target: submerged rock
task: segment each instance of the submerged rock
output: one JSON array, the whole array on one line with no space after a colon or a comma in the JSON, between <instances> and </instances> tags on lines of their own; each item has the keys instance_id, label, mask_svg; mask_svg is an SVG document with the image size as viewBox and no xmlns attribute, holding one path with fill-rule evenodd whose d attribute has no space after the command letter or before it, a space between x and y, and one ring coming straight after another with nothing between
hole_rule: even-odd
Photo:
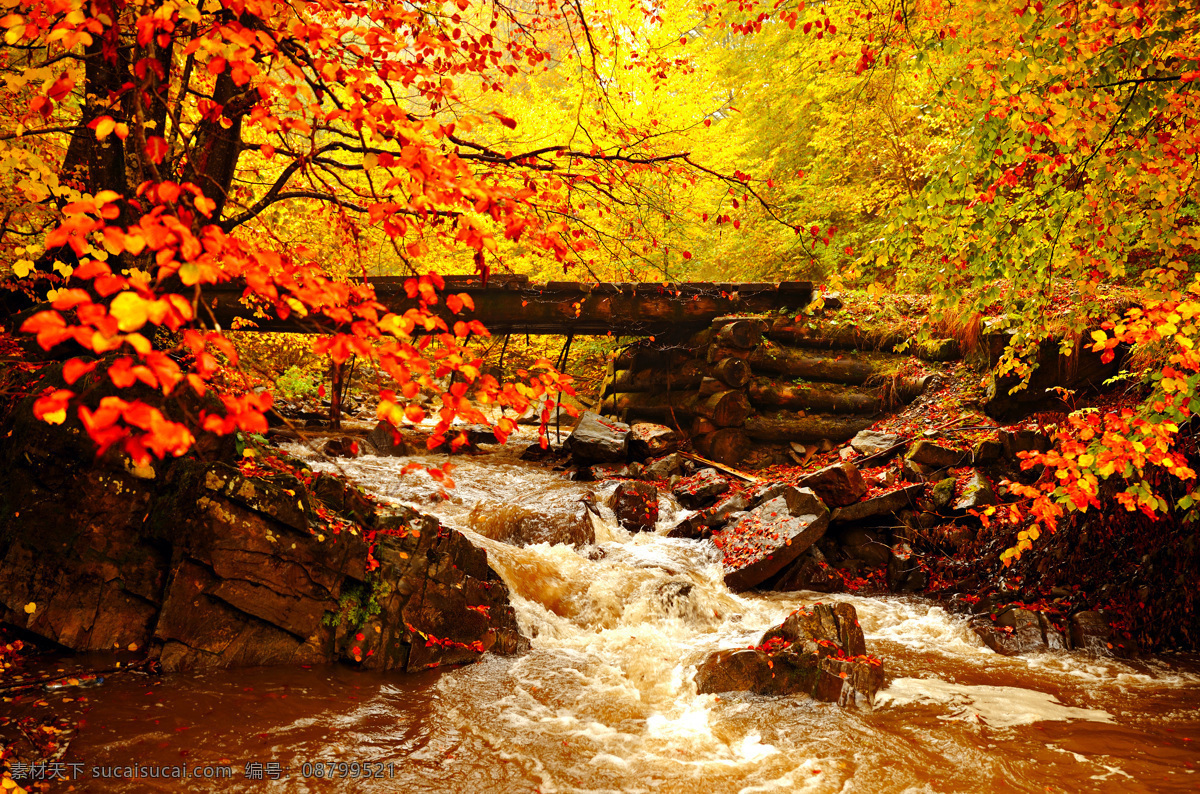
<instances>
[{"instance_id":1,"label":"submerged rock","mask_svg":"<svg viewBox=\"0 0 1200 794\"><path fill-rule=\"evenodd\" d=\"M631 531L642 531L653 530L659 514L658 501L658 490L653 484L637 481L625 481L618 485L609 502L609 506L613 511L622 527Z\"/></svg>"},{"instance_id":2,"label":"submerged rock","mask_svg":"<svg viewBox=\"0 0 1200 794\"><path fill-rule=\"evenodd\" d=\"M698 694L745 691L763 695L807 695L818 700L842 705L871 704L883 681L882 663L866 654L865 642L853 607L847 604L817 605L799 608L781 624L768 630L755 648L723 650L710 654L697 669L695 679Z\"/></svg>"}]
</instances>

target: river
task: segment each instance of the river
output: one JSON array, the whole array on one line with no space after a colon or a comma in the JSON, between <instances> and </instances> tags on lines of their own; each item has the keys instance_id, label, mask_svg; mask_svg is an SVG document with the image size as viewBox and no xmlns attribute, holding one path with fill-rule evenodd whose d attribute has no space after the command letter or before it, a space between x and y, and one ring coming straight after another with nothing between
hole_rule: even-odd
<instances>
[{"instance_id":1,"label":"river","mask_svg":"<svg viewBox=\"0 0 1200 794\"><path fill-rule=\"evenodd\" d=\"M424 473L397 475L405 460L367 456L337 464L376 495L433 513L487 547L492 565L511 588L520 625L533 640L532 652L515 658L489 656L473 666L418 675L359 673L344 667L244 670L148 678L116 676L71 704L83 722L66 758L89 769L130 765L229 765L231 780L75 780L76 791L671 792L1155 792L1200 790L1200 665L1185 657L1128 662L1064 652L1006 659L985 648L961 618L922 598L802 594L733 594L724 587L715 550L707 544L664 537L680 509L665 497L657 532L630 535L605 512L594 521L597 543L582 550L544 543L520 548L479 535L501 536L505 521L576 522L587 493L605 494L601 483L577 483L540 465L520 462L512 444L485 456L455 458L454 487L446 493ZM888 681L873 710L852 710L799 698L697 695L690 676L711 650L748 645L798 606L819 599L850 602L858 612L870 652L883 660ZM263 764L263 781L245 779L247 763Z\"/></svg>"}]
</instances>

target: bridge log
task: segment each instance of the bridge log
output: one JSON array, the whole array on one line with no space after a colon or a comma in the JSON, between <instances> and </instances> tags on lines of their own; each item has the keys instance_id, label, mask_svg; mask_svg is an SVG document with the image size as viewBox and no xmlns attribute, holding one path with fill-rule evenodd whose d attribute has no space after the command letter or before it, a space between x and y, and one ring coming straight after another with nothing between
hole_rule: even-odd
<instances>
[{"instance_id":1,"label":"bridge log","mask_svg":"<svg viewBox=\"0 0 1200 794\"><path fill-rule=\"evenodd\" d=\"M871 388L856 388L826 384L801 385L776 381L762 376L754 378L749 384L748 391L750 402L757 407L790 409L824 413L874 414L910 402L923 392L928 379L924 377L898 377L884 385Z\"/></svg>"},{"instance_id":2,"label":"bridge log","mask_svg":"<svg viewBox=\"0 0 1200 794\"><path fill-rule=\"evenodd\" d=\"M445 293L464 293L471 297L476 310L452 314L441 301L430 308L451 326L458 320L480 320L491 333L656 335L671 334L678 338L704 329L716 318L731 314L800 309L811 299L810 282L734 284L724 283L598 283L566 282L530 283L527 279L494 277L486 286L476 278L447 276ZM231 328L236 320L255 322L258 330L269 331L328 333L333 326L308 318L255 318L252 311L240 303L244 285L206 285L202 294L220 327ZM374 277L366 279L387 311L401 314L418 306L417 299L409 298L405 289L406 277Z\"/></svg>"}]
</instances>

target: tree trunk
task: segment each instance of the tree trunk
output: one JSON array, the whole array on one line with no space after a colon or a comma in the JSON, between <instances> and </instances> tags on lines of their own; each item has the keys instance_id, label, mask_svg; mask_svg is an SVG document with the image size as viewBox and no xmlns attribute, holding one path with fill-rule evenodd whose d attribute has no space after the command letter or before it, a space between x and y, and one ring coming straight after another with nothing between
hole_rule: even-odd
<instances>
[{"instance_id":1,"label":"tree trunk","mask_svg":"<svg viewBox=\"0 0 1200 794\"><path fill-rule=\"evenodd\" d=\"M750 352L746 359L753 370L777 373L791 377L798 377L811 380L852 384L862 384L872 378L885 374L874 362L855 357L839 357L815 355L811 353L774 344L769 341L765 341Z\"/></svg>"},{"instance_id":2,"label":"tree trunk","mask_svg":"<svg viewBox=\"0 0 1200 794\"><path fill-rule=\"evenodd\" d=\"M763 377L754 378L749 385L748 392L751 403L756 406L831 413L872 414L910 402L924 390L928 376L896 378L882 386L871 388L851 388L828 385L800 385L776 381Z\"/></svg>"},{"instance_id":3,"label":"tree trunk","mask_svg":"<svg viewBox=\"0 0 1200 794\"><path fill-rule=\"evenodd\" d=\"M693 438L693 446L699 454L714 461L730 466L736 466L744 460L751 450L751 443L745 432L739 428L723 428L710 433Z\"/></svg>"},{"instance_id":4,"label":"tree trunk","mask_svg":"<svg viewBox=\"0 0 1200 794\"><path fill-rule=\"evenodd\" d=\"M799 324L781 317L774 322L768 332L769 338L778 342L816 349L855 349L867 351L893 352L906 342L911 342L904 352L926 360L937 361L950 361L961 357L960 345L953 339L932 339L921 342L910 334L882 329L839 328L835 329Z\"/></svg>"},{"instance_id":5,"label":"tree trunk","mask_svg":"<svg viewBox=\"0 0 1200 794\"><path fill-rule=\"evenodd\" d=\"M750 349L754 347L761 341L763 330L761 321L748 319L744 320L735 320L724 325L717 331L715 339L717 344L740 349Z\"/></svg>"},{"instance_id":6,"label":"tree trunk","mask_svg":"<svg viewBox=\"0 0 1200 794\"><path fill-rule=\"evenodd\" d=\"M706 397L700 398L694 403L693 414L711 420L717 427L733 427L742 425L745 421L750 412L750 403L743 392L733 391L723 391Z\"/></svg>"},{"instance_id":7,"label":"tree trunk","mask_svg":"<svg viewBox=\"0 0 1200 794\"><path fill-rule=\"evenodd\" d=\"M707 368L701 361L694 360L682 362L678 367L667 370L655 368L637 370L627 369L617 369L610 384L606 388L606 394L630 392L689 390L696 388L705 377Z\"/></svg>"},{"instance_id":8,"label":"tree trunk","mask_svg":"<svg viewBox=\"0 0 1200 794\"><path fill-rule=\"evenodd\" d=\"M714 375L731 388L738 389L743 388L749 381L752 373L750 367L744 360L737 358L725 358L717 361L713 368Z\"/></svg>"},{"instance_id":9,"label":"tree trunk","mask_svg":"<svg viewBox=\"0 0 1200 794\"><path fill-rule=\"evenodd\" d=\"M848 440L862 430L872 426L872 418L859 416L831 416L827 415L801 416L791 412L782 411L768 415L748 416L745 425L745 432L750 438L765 441L796 441L809 442L827 439L836 443Z\"/></svg>"}]
</instances>

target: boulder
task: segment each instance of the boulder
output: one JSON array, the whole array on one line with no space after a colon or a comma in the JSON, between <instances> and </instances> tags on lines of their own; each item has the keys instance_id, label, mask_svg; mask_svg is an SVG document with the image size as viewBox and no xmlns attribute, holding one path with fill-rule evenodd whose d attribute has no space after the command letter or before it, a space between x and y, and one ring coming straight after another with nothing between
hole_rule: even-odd
<instances>
[{"instance_id":1,"label":"boulder","mask_svg":"<svg viewBox=\"0 0 1200 794\"><path fill-rule=\"evenodd\" d=\"M847 557L861 560L871 567L878 568L887 564L891 555L891 549L880 533L867 529L853 528L843 532L838 539L844 553Z\"/></svg>"},{"instance_id":2,"label":"boulder","mask_svg":"<svg viewBox=\"0 0 1200 794\"><path fill-rule=\"evenodd\" d=\"M635 459L640 461L648 458L662 456L674 452L678 449L680 441L678 434L670 428L663 425L648 423L634 423L631 427L629 437L629 447L630 455Z\"/></svg>"},{"instance_id":3,"label":"boulder","mask_svg":"<svg viewBox=\"0 0 1200 794\"><path fill-rule=\"evenodd\" d=\"M988 465L994 463L1000 459L1004 451L1003 445L999 441L986 439L980 441L973 447L971 455L971 464L975 466Z\"/></svg>"},{"instance_id":4,"label":"boulder","mask_svg":"<svg viewBox=\"0 0 1200 794\"><path fill-rule=\"evenodd\" d=\"M871 704L883 681L883 669L879 661L866 655L865 644L853 606L816 604L812 607L799 609L778 626L768 630L755 648L718 651L709 655L697 669L695 680L699 694L742 691L775 696L804 694L817 700L842 705Z\"/></svg>"},{"instance_id":5,"label":"boulder","mask_svg":"<svg viewBox=\"0 0 1200 794\"><path fill-rule=\"evenodd\" d=\"M723 552L724 581L731 590L740 591L753 587L773 576L793 561L823 535L829 524L829 511L813 492L804 490L808 501L792 514L784 497L777 497L748 512L720 533L714 535L714 541Z\"/></svg>"},{"instance_id":6,"label":"boulder","mask_svg":"<svg viewBox=\"0 0 1200 794\"><path fill-rule=\"evenodd\" d=\"M613 511L622 527L630 531L642 531L653 530L659 514L657 488L649 483L638 481L625 481L618 485L609 502L609 506Z\"/></svg>"},{"instance_id":7,"label":"boulder","mask_svg":"<svg viewBox=\"0 0 1200 794\"><path fill-rule=\"evenodd\" d=\"M1077 613L1071 616L1069 624L1070 645L1073 649L1082 650L1101 655L1112 655L1114 647L1110 625L1103 612L1099 611L1087 611Z\"/></svg>"},{"instance_id":8,"label":"boulder","mask_svg":"<svg viewBox=\"0 0 1200 794\"><path fill-rule=\"evenodd\" d=\"M694 474L679 481L673 489L672 494L681 505L689 509L698 509L713 504L719 496L730 490L730 482L711 467L699 471Z\"/></svg>"},{"instance_id":9,"label":"boulder","mask_svg":"<svg viewBox=\"0 0 1200 794\"><path fill-rule=\"evenodd\" d=\"M957 480L953 477L947 477L938 481L931 490L930 495L933 504L936 509L941 510L947 509L954 499L957 487Z\"/></svg>"},{"instance_id":10,"label":"boulder","mask_svg":"<svg viewBox=\"0 0 1200 794\"><path fill-rule=\"evenodd\" d=\"M904 541L897 541L889 551L887 574L888 588L893 592L898 593L917 592L922 590L928 585L928 575L919 563L919 557L913 551L910 545Z\"/></svg>"},{"instance_id":11,"label":"boulder","mask_svg":"<svg viewBox=\"0 0 1200 794\"><path fill-rule=\"evenodd\" d=\"M951 468L965 464L969 459L969 453L964 451L945 447L923 439L913 444L907 454L906 459L923 465L935 468Z\"/></svg>"},{"instance_id":12,"label":"boulder","mask_svg":"<svg viewBox=\"0 0 1200 794\"><path fill-rule=\"evenodd\" d=\"M677 453L672 453L646 462L643 471L643 476L649 479L666 480L671 477L682 473L684 468L683 464L684 458Z\"/></svg>"},{"instance_id":13,"label":"boulder","mask_svg":"<svg viewBox=\"0 0 1200 794\"><path fill-rule=\"evenodd\" d=\"M911 460L905 459L900 463L900 473L904 480L913 483L925 483L942 478L940 475L946 473L944 469L940 470Z\"/></svg>"},{"instance_id":14,"label":"boulder","mask_svg":"<svg viewBox=\"0 0 1200 794\"><path fill-rule=\"evenodd\" d=\"M412 448L396 428L386 421L379 421L366 438L379 456L407 456L413 453Z\"/></svg>"},{"instance_id":15,"label":"boulder","mask_svg":"<svg viewBox=\"0 0 1200 794\"><path fill-rule=\"evenodd\" d=\"M352 458L357 457L360 453L360 446L357 440L349 436L342 436L340 437L326 440L320 447L320 451L324 454L331 457L341 457Z\"/></svg>"},{"instance_id":16,"label":"boulder","mask_svg":"<svg viewBox=\"0 0 1200 794\"><path fill-rule=\"evenodd\" d=\"M681 538L705 539L711 536L713 530L724 525L736 514L746 510L748 506L746 495L740 492L727 495L711 507L694 513L681 521L667 533L668 537Z\"/></svg>"},{"instance_id":17,"label":"boulder","mask_svg":"<svg viewBox=\"0 0 1200 794\"><path fill-rule=\"evenodd\" d=\"M228 464L183 458L157 462L134 474L115 450L97 460L82 434L29 419L33 437L20 426L0 438L0 454L13 461L0 481L0 503L9 506L0 525L0 619L76 652L134 647L159 660L165 672L281 664L328 664L342 659L376 669L415 670L476 659L486 650L516 651L528 645L517 628L505 585L487 565L486 552L433 518L393 506L379 514L365 495L329 474L314 477L307 469L251 476ZM389 568L389 548L402 549Z\"/></svg>"},{"instance_id":18,"label":"boulder","mask_svg":"<svg viewBox=\"0 0 1200 794\"><path fill-rule=\"evenodd\" d=\"M844 461L843 462L820 469L802 478L799 483L801 487L812 489L829 507L841 507L855 503L868 491L868 487L857 467L852 463Z\"/></svg>"},{"instance_id":19,"label":"boulder","mask_svg":"<svg viewBox=\"0 0 1200 794\"><path fill-rule=\"evenodd\" d=\"M954 509L958 511L965 511L979 508L989 505L997 504L998 500L994 491L988 479L978 471L974 471L965 484L962 490L962 494L954 504Z\"/></svg>"},{"instance_id":20,"label":"boulder","mask_svg":"<svg viewBox=\"0 0 1200 794\"><path fill-rule=\"evenodd\" d=\"M850 506L838 508L833 513L831 520L836 523L845 523L899 512L914 505L925 489L924 484L914 484L866 499Z\"/></svg>"},{"instance_id":21,"label":"boulder","mask_svg":"<svg viewBox=\"0 0 1200 794\"><path fill-rule=\"evenodd\" d=\"M829 593L845 590L845 580L836 569L829 566L824 555L815 544L804 552L790 565L783 570L771 585L771 589L777 591L811 591Z\"/></svg>"},{"instance_id":22,"label":"boulder","mask_svg":"<svg viewBox=\"0 0 1200 794\"><path fill-rule=\"evenodd\" d=\"M851 447L862 455L867 456L878 454L884 452L900 443L903 439L899 435L870 430L863 430L856 434L850 442Z\"/></svg>"},{"instance_id":23,"label":"boulder","mask_svg":"<svg viewBox=\"0 0 1200 794\"><path fill-rule=\"evenodd\" d=\"M978 616L971 621L971 627L991 649L1003 655L1015 655L1065 649L1066 643L1062 632L1042 613L1018 607L1012 607L1000 611L994 622L985 615Z\"/></svg>"},{"instance_id":24,"label":"boulder","mask_svg":"<svg viewBox=\"0 0 1200 794\"><path fill-rule=\"evenodd\" d=\"M467 424L467 425L451 427L447 434L448 438L456 434L461 434L465 436L469 444L476 446L483 444L496 444L498 441L493 428L484 424Z\"/></svg>"},{"instance_id":25,"label":"boulder","mask_svg":"<svg viewBox=\"0 0 1200 794\"><path fill-rule=\"evenodd\" d=\"M467 525L474 531L486 537L515 546L523 546L547 543L551 545L566 544L577 548L595 544L595 531L586 502L580 501L567 510L503 501L499 502L481 501L473 507L467 518Z\"/></svg>"},{"instance_id":26,"label":"boulder","mask_svg":"<svg viewBox=\"0 0 1200 794\"><path fill-rule=\"evenodd\" d=\"M630 427L626 424L602 417L594 412L588 411L583 413L577 425L565 443L573 458L586 463L599 462L620 462L626 460L628 453Z\"/></svg>"}]
</instances>

